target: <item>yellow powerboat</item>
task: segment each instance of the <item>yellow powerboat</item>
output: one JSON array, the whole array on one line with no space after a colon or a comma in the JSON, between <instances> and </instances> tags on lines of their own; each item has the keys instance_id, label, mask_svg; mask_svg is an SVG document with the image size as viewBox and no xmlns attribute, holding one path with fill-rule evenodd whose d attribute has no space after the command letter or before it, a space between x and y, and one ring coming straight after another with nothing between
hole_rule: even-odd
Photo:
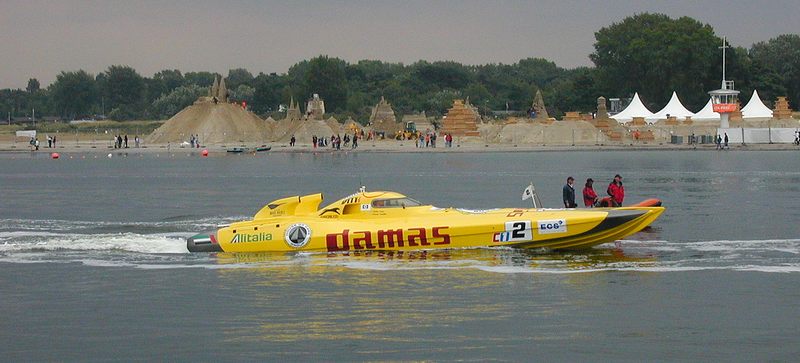
<instances>
[{"instance_id":1,"label":"yellow powerboat","mask_svg":"<svg viewBox=\"0 0 800 363\"><path fill-rule=\"evenodd\" d=\"M215 231L196 235L187 239L187 246L190 252L283 252L294 251L329 252L371 250L402 251L436 249L510 246L519 248L582 249L624 238L641 230L656 220L664 210L657 201L629 207L581 209L505 208L478 210L443 208L426 205L399 193L388 191L367 192L362 190L319 209L323 199L322 194L289 197L270 202L257 213L252 220L238 222L223 226Z\"/></svg>"}]
</instances>

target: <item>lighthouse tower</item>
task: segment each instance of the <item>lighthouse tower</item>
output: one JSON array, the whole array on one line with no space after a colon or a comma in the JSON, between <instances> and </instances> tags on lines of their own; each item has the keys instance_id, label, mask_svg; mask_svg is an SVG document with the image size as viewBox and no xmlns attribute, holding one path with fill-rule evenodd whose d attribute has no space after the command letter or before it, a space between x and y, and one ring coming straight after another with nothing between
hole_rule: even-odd
<instances>
[{"instance_id":1,"label":"lighthouse tower","mask_svg":"<svg viewBox=\"0 0 800 363\"><path fill-rule=\"evenodd\" d=\"M725 62L726 56L726 49L730 47L727 46L725 38L723 38L723 44L720 48L723 54L722 61L722 76L721 89L719 89L708 92L711 98L712 102L713 111L719 113L721 117L721 121L720 128L729 128L729 119L730 113L737 111L739 106L738 101L738 96L740 92L734 89L734 82L726 80L726 66Z\"/></svg>"}]
</instances>

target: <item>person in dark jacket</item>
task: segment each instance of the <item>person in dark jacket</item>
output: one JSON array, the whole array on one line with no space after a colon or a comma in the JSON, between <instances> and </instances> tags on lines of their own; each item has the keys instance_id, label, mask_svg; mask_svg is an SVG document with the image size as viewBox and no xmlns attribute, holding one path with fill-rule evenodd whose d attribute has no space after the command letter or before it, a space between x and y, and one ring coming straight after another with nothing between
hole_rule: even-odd
<instances>
[{"instance_id":1,"label":"person in dark jacket","mask_svg":"<svg viewBox=\"0 0 800 363\"><path fill-rule=\"evenodd\" d=\"M607 191L608 195L611 197L613 206L618 207L622 206L624 198L624 187L622 182L622 178L618 173L609 185Z\"/></svg>"},{"instance_id":2,"label":"person in dark jacket","mask_svg":"<svg viewBox=\"0 0 800 363\"><path fill-rule=\"evenodd\" d=\"M585 184L583 191L583 198L585 206L586 207L590 208L594 207L597 201L598 197L596 193L593 189L593 178L588 178Z\"/></svg>"},{"instance_id":3,"label":"person in dark jacket","mask_svg":"<svg viewBox=\"0 0 800 363\"><path fill-rule=\"evenodd\" d=\"M563 200L565 208L574 208L578 206L575 202L574 177L571 176L567 178L567 184L563 188Z\"/></svg>"}]
</instances>

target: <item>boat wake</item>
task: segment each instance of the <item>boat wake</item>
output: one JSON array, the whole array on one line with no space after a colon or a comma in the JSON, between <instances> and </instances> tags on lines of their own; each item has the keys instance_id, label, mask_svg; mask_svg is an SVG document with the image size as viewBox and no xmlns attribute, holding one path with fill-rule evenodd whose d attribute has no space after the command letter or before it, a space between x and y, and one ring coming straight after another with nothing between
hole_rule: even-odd
<instances>
[{"instance_id":1,"label":"boat wake","mask_svg":"<svg viewBox=\"0 0 800 363\"><path fill-rule=\"evenodd\" d=\"M559 274L586 273L606 271L671 272L714 270L747 271L770 273L800 273L800 239L677 241L645 239L641 240L630 239L602 245L587 251L554 253L547 251L531 251L508 248L461 249L406 252L294 253L220 253L212 254L187 252L185 239L198 230L211 229L218 224L238 220L242 217L193 219L190 215L157 222L114 222L0 219L0 263L80 263L88 266L121 267L148 269L202 268L209 269L276 269L319 267L374 271L471 269L493 273L515 274L522 273Z\"/></svg>"}]
</instances>

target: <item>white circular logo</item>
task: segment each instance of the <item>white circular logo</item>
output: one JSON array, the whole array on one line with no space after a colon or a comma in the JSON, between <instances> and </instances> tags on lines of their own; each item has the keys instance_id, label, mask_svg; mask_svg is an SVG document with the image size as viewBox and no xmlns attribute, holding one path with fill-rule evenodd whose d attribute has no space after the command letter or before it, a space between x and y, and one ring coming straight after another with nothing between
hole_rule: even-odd
<instances>
[{"instance_id":1,"label":"white circular logo","mask_svg":"<svg viewBox=\"0 0 800 363\"><path fill-rule=\"evenodd\" d=\"M301 224L294 224L290 226L286 229L285 236L285 240L287 244L295 248L300 248L306 245L310 239L311 235L311 229L305 224L299 223Z\"/></svg>"}]
</instances>

